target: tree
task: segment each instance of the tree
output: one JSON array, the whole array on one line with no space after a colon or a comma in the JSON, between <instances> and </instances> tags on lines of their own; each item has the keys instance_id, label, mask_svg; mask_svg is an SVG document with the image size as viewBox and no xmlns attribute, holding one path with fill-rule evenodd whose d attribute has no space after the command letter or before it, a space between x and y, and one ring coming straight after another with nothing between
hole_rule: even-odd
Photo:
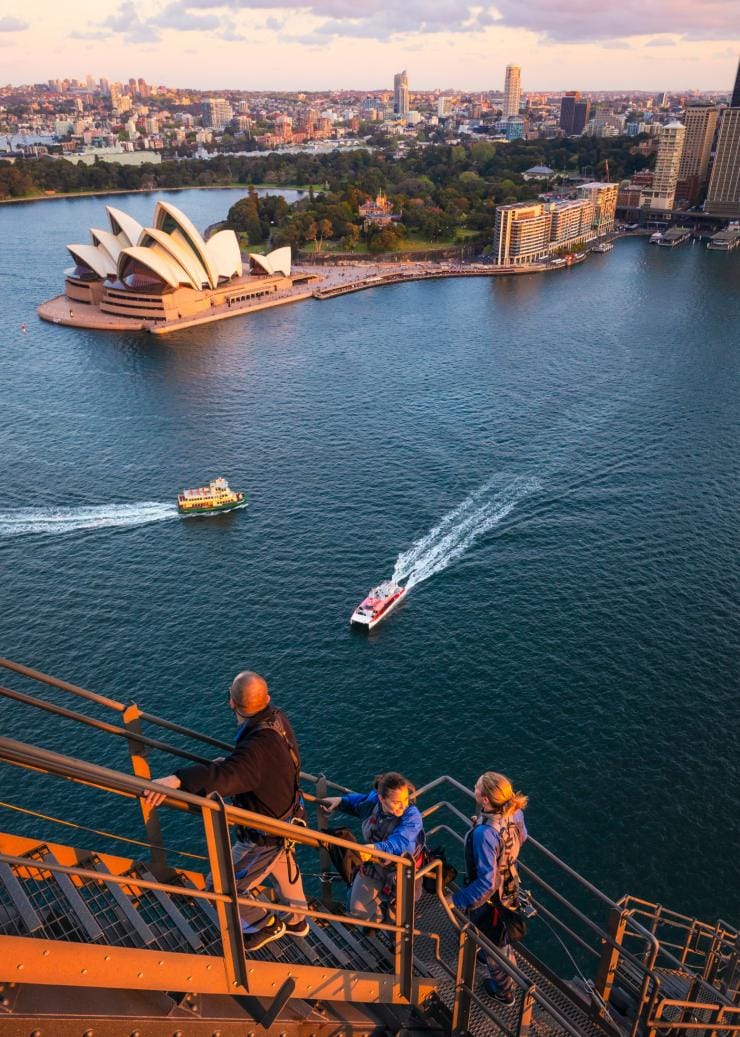
<instances>
[{"instance_id":1,"label":"tree","mask_svg":"<svg viewBox=\"0 0 740 1037\"><path fill-rule=\"evenodd\" d=\"M333 234L333 225L329 219L324 218L324 219L319 220L317 227L316 247L316 251L320 253L325 238L331 238Z\"/></svg>"}]
</instances>

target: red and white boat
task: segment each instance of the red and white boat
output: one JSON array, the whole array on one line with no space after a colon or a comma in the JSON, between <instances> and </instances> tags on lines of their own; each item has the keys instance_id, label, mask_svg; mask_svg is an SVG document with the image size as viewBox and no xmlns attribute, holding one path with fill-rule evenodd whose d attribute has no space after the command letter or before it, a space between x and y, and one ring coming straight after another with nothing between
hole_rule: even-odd
<instances>
[{"instance_id":1,"label":"red and white boat","mask_svg":"<svg viewBox=\"0 0 740 1037\"><path fill-rule=\"evenodd\" d=\"M350 619L350 624L371 629L391 612L395 606L401 601L407 592L407 588L388 579L371 590L355 610Z\"/></svg>"}]
</instances>

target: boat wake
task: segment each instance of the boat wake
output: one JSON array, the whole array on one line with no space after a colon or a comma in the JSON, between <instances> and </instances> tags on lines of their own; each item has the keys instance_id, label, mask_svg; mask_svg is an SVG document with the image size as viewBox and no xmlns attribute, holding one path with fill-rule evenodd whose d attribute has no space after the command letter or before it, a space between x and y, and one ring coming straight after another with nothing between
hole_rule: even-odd
<instances>
[{"instance_id":1,"label":"boat wake","mask_svg":"<svg viewBox=\"0 0 740 1037\"><path fill-rule=\"evenodd\" d=\"M521 500L542 486L537 478L515 477L507 479L497 476L487 482L441 519L439 523L409 549L398 556L392 578L394 582L405 581L407 590L445 569L464 554L479 538L499 524L516 506Z\"/></svg>"},{"instance_id":2,"label":"boat wake","mask_svg":"<svg viewBox=\"0 0 740 1037\"><path fill-rule=\"evenodd\" d=\"M138 503L81 507L65 507L19 508L0 511L0 539L32 534L64 535L81 531L109 528L128 528L179 517L175 504L153 501L143 501Z\"/></svg>"}]
</instances>

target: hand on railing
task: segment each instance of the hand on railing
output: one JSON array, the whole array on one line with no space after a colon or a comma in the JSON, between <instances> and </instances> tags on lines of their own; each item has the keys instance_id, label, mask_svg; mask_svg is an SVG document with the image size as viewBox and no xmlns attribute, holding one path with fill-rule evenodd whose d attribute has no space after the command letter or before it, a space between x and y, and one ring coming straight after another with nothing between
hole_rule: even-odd
<instances>
[{"instance_id":1,"label":"hand on railing","mask_svg":"<svg viewBox=\"0 0 740 1037\"><path fill-rule=\"evenodd\" d=\"M144 803L151 808L156 808L164 802L167 797L166 792L159 792L149 789L141 796ZM179 789L181 786L181 781L175 774L156 779L151 779L157 784L172 789Z\"/></svg>"},{"instance_id":2,"label":"hand on railing","mask_svg":"<svg viewBox=\"0 0 740 1037\"><path fill-rule=\"evenodd\" d=\"M319 805L323 813L328 817L339 807L342 797L340 796L334 796L332 797L326 797L319 802Z\"/></svg>"}]
</instances>

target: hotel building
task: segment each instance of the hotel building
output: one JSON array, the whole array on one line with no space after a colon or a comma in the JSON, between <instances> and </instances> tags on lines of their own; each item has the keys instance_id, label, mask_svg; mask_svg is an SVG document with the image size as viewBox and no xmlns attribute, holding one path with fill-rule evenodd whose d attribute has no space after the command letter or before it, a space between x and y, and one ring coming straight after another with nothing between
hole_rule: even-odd
<instances>
[{"instance_id":1,"label":"hotel building","mask_svg":"<svg viewBox=\"0 0 740 1037\"><path fill-rule=\"evenodd\" d=\"M551 224L550 241L551 250L556 250L560 248L581 245L594 237L593 224L595 209L593 202L586 198L582 198L574 200L568 200L553 204L551 210L552 220Z\"/></svg>"},{"instance_id":2,"label":"hotel building","mask_svg":"<svg viewBox=\"0 0 740 1037\"><path fill-rule=\"evenodd\" d=\"M714 106L687 106L685 113L685 134L678 174L676 197L678 201L693 204L700 198L706 186L711 150L717 123L718 111Z\"/></svg>"},{"instance_id":3,"label":"hotel building","mask_svg":"<svg viewBox=\"0 0 740 1037\"><path fill-rule=\"evenodd\" d=\"M519 66L511 65L506 66L502 120L512 116L518 116L520 107L521 87L521 70Z\"/></svg>"},{"instance_id":4,"label":"hotel building","mask_svg":"<svg viewBox=\"0 0 740 1037\"><path fill-rule=\"evenodd\" d=\"M658 148L652 188L646 190L641 199L641 205L650 209L668 211L673 210L686 128L681 122L674 121L662 126L658 141Z\"/></svg>"},{"instance_id":5,"label":"hotel building","mask_svg":"<svg viewBox=\"0 0 740 1037\"><path fill-rule=\"evenodd\" d=\"M710 215L734 219L740 218L740 107L730 107L722 113L715 157L704 209Z\"/></svg>"}]
</instances>

